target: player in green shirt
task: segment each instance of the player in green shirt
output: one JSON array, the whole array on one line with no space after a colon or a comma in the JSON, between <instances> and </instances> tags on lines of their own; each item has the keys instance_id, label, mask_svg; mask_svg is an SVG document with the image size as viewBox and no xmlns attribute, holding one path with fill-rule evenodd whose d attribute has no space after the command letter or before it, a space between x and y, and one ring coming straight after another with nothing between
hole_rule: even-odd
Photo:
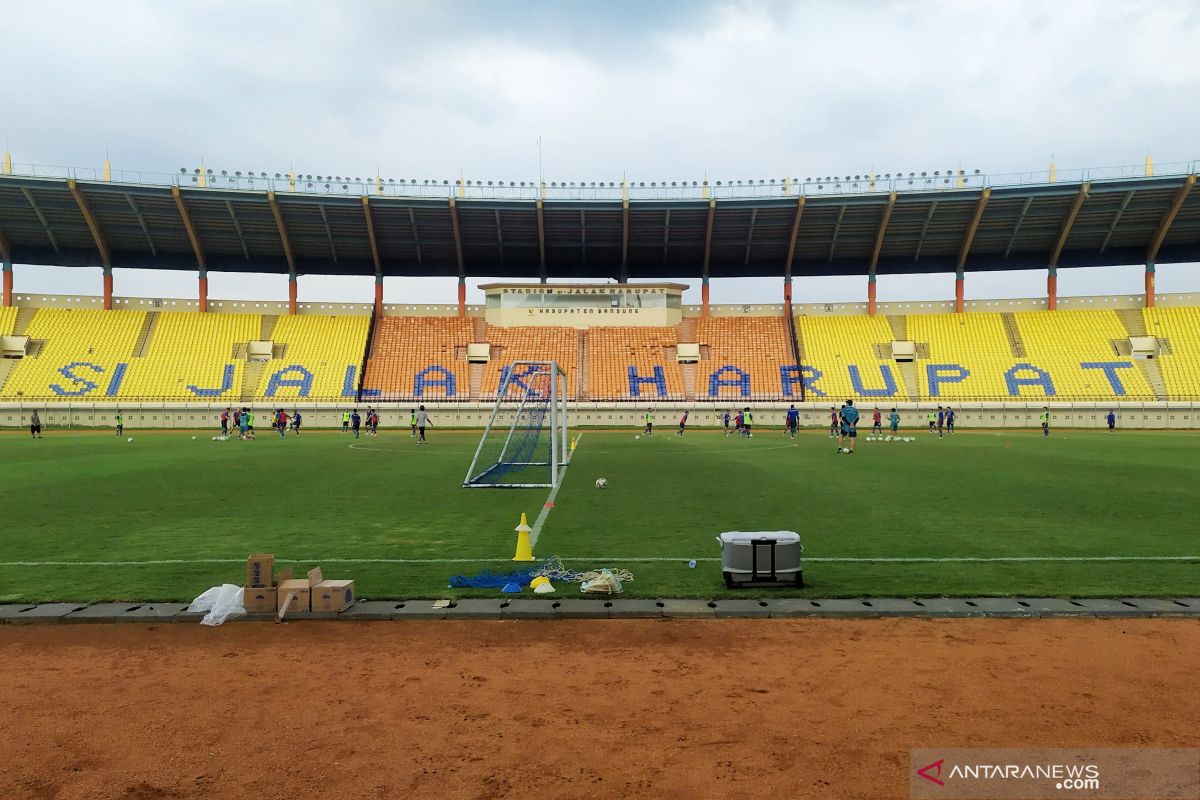
<instances>
[{"instance_id":1,"label":"player in green shirt","mask_svg":"<svg viewBox=\"0 0 1200 800\"><path fill-rule=\"evenodd\" d=\"M118 411L115 418L116 426L116 433L117 437L123 436L123 415Z\"/></svg>"},{"instance_id":2,"label":"player in green shirt","mask_svg":"<svg viewBox=\"0 0 1200 800\"><path fill-rule=\"evenodd\" d=\"M1050 416L1048 407L1045 406L1040 416L1041 427L1042 427L1044 437L1049 437L1049 428Z\"/></svg>"},{"instance_id":3,"label":"player in green shirt","mask_svg":"<svg viewBox=\"0 0 1200 800\"><path fill-rule=\"evenodd\" d=\"M936 412L931 410L928 414L928 421L929 429L930 433L936 433Z\"/></svg>"},{"instance_id":4,"label":"player in green shirt","mask_svg":"<svg viewBox=\"0 0 1200 800\"><path fill-rule=\"evenodd\" d=\"M351 416L349 411L344 411L342 414L342 429L343 433L347 432L349 431L350 419Z\"/></svg>"},{"instance_id":5,"label":"player in green shirt","mask_svg":"<svg viewBox=\"0 0 1200 800\"><path fill-rule=\"evenodd\" d=\"M648 436L652 436L653 423L654 419L653 415L649 409L645 415L645 425L644 434Z\"/></svg>"},{"instance_id":6,"label":"player in green shirt","mask_svg":"<svg viewBox=\"0 0 1200 800\"><path fill-rule=\"evenodd\" d=\"M410 413L410 427L411 431L410 436L415 438L417 435L417 413L415 409L412 409Z\"/></svg>"}]
</instances>

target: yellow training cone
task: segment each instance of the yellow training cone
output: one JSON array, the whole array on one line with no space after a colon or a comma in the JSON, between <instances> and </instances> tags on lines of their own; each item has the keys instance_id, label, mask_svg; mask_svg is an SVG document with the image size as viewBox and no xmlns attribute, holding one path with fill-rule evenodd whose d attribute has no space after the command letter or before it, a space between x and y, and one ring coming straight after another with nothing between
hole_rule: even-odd
<instances>
[{"instance_id":1,"label":"yellow training cone","mask_svg":"<svg viewBox=\"0 0 1200 800\"><path fill-rule=\"evenodd\" d=\"M514 529L518 534L515 556L511 560L521 562L530 562L535 560L532 551L531 536L530 538L531 529L527 522L526 514L522 512L519 525Z\"/></svg>"}]
</instances>

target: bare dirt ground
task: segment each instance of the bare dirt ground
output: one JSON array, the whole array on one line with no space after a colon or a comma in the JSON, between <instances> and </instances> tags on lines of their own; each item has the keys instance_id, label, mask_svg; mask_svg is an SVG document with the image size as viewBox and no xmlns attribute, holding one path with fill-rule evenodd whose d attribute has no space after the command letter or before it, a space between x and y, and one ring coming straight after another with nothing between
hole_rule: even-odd
<instances>
[{"instance_id":1,"label":"bare dirt ground","mask_svg":"<svg viewBox=\"0 0 1200 800\"><path fill-rule=\"evenodd\" d=\"M1195 676L1200 620L838 620L578 621L230 624L214 630L190 624L0 626L0 797L9 798L523 798L906 798L909 748L921 746L1200 746L1200 697Z\"/></svg>"}]
</instances>

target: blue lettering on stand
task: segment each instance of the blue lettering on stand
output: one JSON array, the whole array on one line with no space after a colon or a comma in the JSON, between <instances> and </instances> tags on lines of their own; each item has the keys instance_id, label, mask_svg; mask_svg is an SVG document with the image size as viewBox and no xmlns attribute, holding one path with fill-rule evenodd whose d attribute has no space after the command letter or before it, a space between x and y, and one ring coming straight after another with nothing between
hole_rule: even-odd
<instances>
[{"instance_id":1,"label":"blue lettering on stand","mask_svg":"<svg viewBox=\"0 0 1200 800\"><path fill-rule=\"evenodd\" d=\"M782 396L789 397L795 396L794 388L797 383L801 383L801 375L800 368L796 365L779 365Z\"/></svg>"},{"instance_id":2,"label":"blue lettering on stand","mask_svg":"<svg viewBox=\"0 0 1200 800\"><path fill-rule=\"evenodd\" d=\"M1115 362L1081 362L1079 366L1083 369L1098 369L1103 371L1112 389L1115 396L1123 396L1127 394L1124 386L1116 372L1117 369L1132 369L1134 366L1132 362L1124 361L1119 361Z\"/></svg>"},{"instance_id":3,"label":"blue lettering on stand","mask_svg":"<svg viewBox=\"0 0 1200 800\"><path fill-rule=\"evenodd\" d=\"M194 385L188 385L187 389L197 396L204 397L218 397L232 389L235 372L235 365L227 363L224 367L221 387L216 389L206 388L201 388Z\"/></svg>"},{"instance_id":4,"label":"blue lettering on stand","mask_svg":"<svg viewBox=\"0 0 1200 800\"><path fill-rule=\"evenodd\" d=\"M1027 363L1018 363L1005 372L1005 378L1009 394L1015 397L1020 396L1020 386L1041 386L1046 397L1055 396L1056 392L1050 376L1046 371ZM1017 376L1017 371L1030 371L1036 374L1032 376Z\"/></svg>"},{"instance_id":5,"label":"blue lettering on stand","mask_svg":"<svg viewBox=\"0 0 1200 800\"><path fill-rule=\"evenodd\" d=\"M642 384L649 384L657 388L657 393L660 398L665 398L667 394L664 370L660 364L653 367L654 374L650 376L639 376L636 366L630 365L627 370L629 383L629 394L633 397L640 397Z\"/></svg>"},{"instance_id":6,"label":"blue lettering on stand","mask_svg":"<svg viewBox=\"0 0 1200 800\"><path fill-rule=\"evenodd\" d=\"M105 392L106 396L111 397L117 396L127 371L128 367L128 363L118 363L115 367L107 388Z\"/></svg>"},{"instance_id":7,"label":"blue lettering on stand","mask_svg":"<svg viewBox=\"0 0 1200 800\"><path fill-rule=\"evenodd\" d=\"M926 368L929 393L931 397L940 397L940 386L944 383L959 383L965 380L971 374L969 370L959 364L927 364Z\"/></svg>"},{"instance_id":8,"label":"blue lettering on stand","mask_svg":"<svg viewBox=\"0 0 1200 800\"><path fill-rule=\"evenodd\" d=\"M270 376L265 394L268 397L274 397L280 388L287 388L294 387L299 388L298 397L303 398L308 397L311 391L313 377L312 373L300 365L293 364L279 370Z\"/></svg>"},{"instance_id":9,"label":"blue lettering on stand","mask_svg":"<svg viewBox=\"0 0 1200 800\"><path fill-rule=\"evenodd\" d=\"M422 397L427 387L443 387L445 397L452 397L456 395L456 379L454 374L442 366L433 365L425 368L414 376L414 385L413 394L417 397ZM436 374L442 377L426 377L431 374ZM504 368L503 373L508 369Z\"/></svg>"},{"instance_id":10,"label":"blue lettering on stand","mask_svg":"<svg viewBox=\"0 0 1200 800\"><path fill-rule=\"evenodd\" d=\"M731 386L738 387L740 396L749 398L750 394L750 374L735 366L731 365L726 365L719 368L710 375L708 396L717 397L721 386Z\"/></svg>"},{"instance_id":11,"label":"blue lettering on stand","mask_svg":"<svg viewBox=\"0 0 1200 800\"><path fill-rule=\"evenodd\" d=\"M809 365L779 365L782 395L788 397L796 396L795 388L796 384L800 384L805 394L817 397L823 397L827 394L813 384L823 376L823 372Z\"/></svg>"},{"instance_id":12,"label":"blue lettering on stand","mask_svg":"<svg viewBox=\"0 0 1200 800\"><path fill-rule=\"evenodd\" d=\"M890 365L880 363L879 367L885 386L881 389L868 389L863 386L858 365L850 364L848 370L853 389L857 395L864 397L890 397L896 394L897 386Z\"/></svg>"},{"instance_id":13,"label":"blue lettering on stand","mask_svg":"<svg viewBox=\"0 0 1200 800\"><path fill-rule=\"evenodd\" d=\"M510 388L519 388L536 396L536 391L531 387L522 381L522 378L529 376L535 372L535 367L527 367L521 372L514 372L510 366L503 366L500 372L500 386L503 387L505 383L509 378L510 372L512 376Z\"/></svg>"},{"instance_id":14,"label":"blue lettering on stand","mask_svg":"<svg viewBox=\"0 0 1200 800\"><path fill-rule=\"evenodd\" d=\"M105 371L103 367L87 362L72 362L58 369L64 377L75 384L75 389L66 389L58 384L52 384L48 387L58 396L80 396L88 393L97 388L98 384L75 374L74 369L89 369L96 373L101 373Z\"/></svg>"},{"instance_id":15,"label":"blue lettering on stand","mask_svg":"<svg viewBox=\"0 0 1200 800\"><path fill-rule=\"evenodd\" d=\"M343 382L342 396L348 398L356 398L356 365L347 365Z\"/></svg>"}]
</instances>

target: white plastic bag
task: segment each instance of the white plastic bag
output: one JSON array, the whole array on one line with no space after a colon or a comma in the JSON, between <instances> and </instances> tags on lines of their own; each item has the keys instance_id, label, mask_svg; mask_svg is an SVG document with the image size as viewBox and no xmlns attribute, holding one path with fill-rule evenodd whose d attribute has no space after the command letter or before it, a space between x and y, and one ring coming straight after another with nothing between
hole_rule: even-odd
<instances>
[{"instance_id":1,"label":"white plastic bag","mask_svg":"<svg viewBox=\"0 0 1200 800\"><path fill-rule=\"evenodd\" d=\"M208 612L201 621L202 625L216 626L221 624L230 616L245 614L245 610L243 605L244 591L242 587L230 584L225 584L219 587L214 587L206 591L196 598L188 608L188 612Z\"/></svg>"}]
</instances>

